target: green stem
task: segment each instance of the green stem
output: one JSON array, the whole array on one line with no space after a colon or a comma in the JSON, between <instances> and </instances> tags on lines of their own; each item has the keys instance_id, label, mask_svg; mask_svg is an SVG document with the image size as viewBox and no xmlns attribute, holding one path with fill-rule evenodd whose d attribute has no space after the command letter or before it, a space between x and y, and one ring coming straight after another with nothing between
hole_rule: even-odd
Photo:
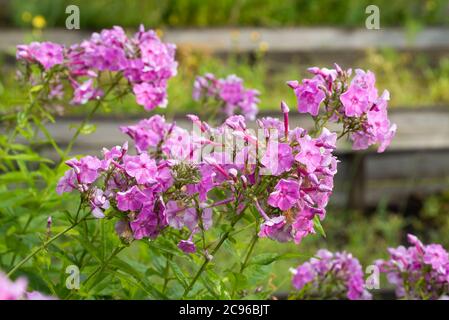
<instances>
[{"instance_id":1,"label":"green stem","mask_svg":"<svg viewBox=\"0 0 449 320\"><path fill-rule=\"evenodd\" d=\"M81 219L62 231L57 234L45 242L40 246L34 250L16 265L8 272L7 276L10 277L23 265L32 258L54 241L75 227L87 218L88 214Z\"/></svg>"},{"instance_id":2,"label":"green stem","mask_svg":"<svg viewBox=\"0 0 449 320\"><path fill-rule=\"evenodd\" d=\"M30 224L32 219L33 219L33 214L30 214L22 230L22 234L25 234L27 229L28 228ZM17 255L17 253L14 253L12 258L11 260L10 267L12 268L15 262Z\"/></svg>"},{"instance_id":3,"label":"green stem","mask_svg":"<svg viewBox=\"0 0 449 320\"><path fill-rule=\"evenodd\" d=\"M182 297L184 299L188 294L191 290L211 260L207 257L205 257L204 261L200 268L197 272L194 277L185 290ZM231 224L231 229L224 233L220 239L220 240L211 253L213 257L218 251L222 245L227 239L236 223L242 218L244 214L243 210L234 220Z\"/></svg>"},{"instance_id":4,"label":"green stem","mask_svg":"<svg viewBox=\"0 0 449 320\"><path fill-rule=\"evenodd\" d=\"M169 280L169 276L170 266L170 262L172 258L172 256L171 254L166 257L166 264L164 272L164 282L163 286L162 293L165 294Z\"/></svg>"},{"instance_id":5,"label":"green stem","mask_svg":"<svg viewBox=\"0 0 449 320\"><path fill-rule=\"evenodd\" d=\"M61 162L64 160L71 151L76 140L80 134L85 125L89 122L98 109L101 104L101 100L99 100L94 107L87 116L81 123L74 135L72 137L68 144L67 148L65 150L62 154L61 158Z\"/></svg>"},{"instance_id":6,"label":"green stem","mask_svg":"<svg viewBox=\"0 0 449 320\"><path fill-rule=\"evenodd\" d=\"M240 273L242 273L245 269L247 266L249 260L254 250L254 248L259 238L257 231L253 236L246 254L244 261L241 265L240 269Z\"/></svg>"},{"instance_id":7,"label":"green stem","mask_svg":"<svg viewBox=\"0 0 449 320\"><path fill-rule=\"evenodd\" d=\"M97 274L101 274L107 266L112 259L119 253L124 249L127 247L125 246L119 246L121 247L117 247L105 261L91 274L89 276L85 281L85 284L87 284L89 280L93 278L93 276ZM94 283L89 287L88 292L97 284Z\"/></svg>"},{"instance_id":8,"label":"green stem","mask_svg":"<svg viewBox=\"0 0 449 320\"><path fill-rule=\"evenodd\" d=\"M66 149L63 153L61 158L61 162L64 160L71 151L76 140L81 133L81 132L86 124L91 120L93 116L101 105L102 102L106 97L114 88L118 83L120 79L120 74L117 74L117 76L115 80L111 85L106 91L103 97L99 100L97 102L93 108L89 113L84 119L78 127L77 130L70 140Z\"/></svg>"},{"instance_id":9,"label":"green stem","mask_svg":"<svg viewBox=\"0 0 449 320\"><path fill-rule=\"evenodd\" d=\"M251 240L247 250L246 249L246 254L243 262L240 267L239 273L242 274L247 266L250 258L254 250L256 244L259 238L257 231L256 231ZM235 297L234 296L236 289L236 285L234 285L233 288L232 292L231 297Z\"/></svg>"}]
</instances>

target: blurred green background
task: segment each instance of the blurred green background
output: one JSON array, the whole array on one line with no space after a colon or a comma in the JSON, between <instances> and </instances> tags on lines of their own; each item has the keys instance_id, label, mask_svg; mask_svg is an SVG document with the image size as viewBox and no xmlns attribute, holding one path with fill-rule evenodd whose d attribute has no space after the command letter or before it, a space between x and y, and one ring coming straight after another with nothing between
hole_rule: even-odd
<instances>
[{"instance_id":1,"label":"blurred green background","mask_svg":"<svg viewBox=\"0 0 449 320\"><path fill-rule=\"evenodd\" d=\"M24 12L29 12L33 15L44 15L49 27L65 26L65 17L62 13L67 5L72 4L78 5L82 13L81 18L81 24L86 28L96 29L120 24L125 27L133 27L141 23L151 27L204 27L227 26L260 26L273 27L326 25L330 26L357 27L363 25L366 18L365 8L372 3L380 7L382 22L385 26L403 26L409 24L434 25L449 25L449 9L448 2L444 0L398 0L394 1L386 0L322 0L318 1L298 0L217 0L213 1L197 0L136 0L132 1L110 0L37 0L33 1L11 0L4 1L2 13L4 25L27 26L22 17Z\"/></svg>"}]
</instances>

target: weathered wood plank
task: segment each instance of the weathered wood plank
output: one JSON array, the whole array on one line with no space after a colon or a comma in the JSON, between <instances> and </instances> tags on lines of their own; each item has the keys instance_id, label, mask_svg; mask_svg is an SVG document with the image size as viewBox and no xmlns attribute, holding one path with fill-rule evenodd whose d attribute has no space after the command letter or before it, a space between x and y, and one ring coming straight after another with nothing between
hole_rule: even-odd
<instances>
[{"instance_id":1,"label":"weathered wood plank","mask_svg":"<svg viewBox=\"0 0 449 320\"><path fill-rule=\"evenodd\" d=\"M412 50L449 49L449 33L447 28L426 28L411 36L405 29L395 28L389 28L377 30L318 27L316 28L241 28L187 29L164 30L164 39L178 45L218 52L226 52L236 49L241 52L253 51L259 49L261 44L272 53L289 52L346 51L363 51L369 48L391 48L399 50ZM83 30L48 29L43 32L43 39L68 44L75 43L89 36L90 31ZM29 31L17 29L2 29L0 33L0 50L7 50L24 41L25 37Z\"/></svg>"},{"instance_id":2,"label":"weathered wood plank","mask_svg":"<svg viewBox=\"0 0 449 320\"><path fill-rule=\"evenodd\" d=\"M429 108L419 110L393 109L390 110L390 117L391 121L397 124L398 128L397 134L388 151L411 150L449 149L449 109L439 109ZM78 140L78 145L98 145L111 146L119 143L126 138L119 130L119 125L127 125L137 122L139 118L131 119L127 118L110 120L106 119L98 119L91 122L97 126L96 132L88 136L81 136ZM73 127L79 122L80 118L61 118L54 124L49 124L48 127L58 141L66 144L70 139L74 131ZM308 129L312 128L313 123L310 117L291 113L290 122L292 127L297 126L301 126ZM192 128L191 122L181 116L177 116L176 119L177 124L187 129ZM346 141L341 141L339 147L340 151L350 151L350 144ZM266 113L261 116L280 116L276 113ZM338 129L334 125L330 125L329 129Z\"/></svg>"}]
</instances>

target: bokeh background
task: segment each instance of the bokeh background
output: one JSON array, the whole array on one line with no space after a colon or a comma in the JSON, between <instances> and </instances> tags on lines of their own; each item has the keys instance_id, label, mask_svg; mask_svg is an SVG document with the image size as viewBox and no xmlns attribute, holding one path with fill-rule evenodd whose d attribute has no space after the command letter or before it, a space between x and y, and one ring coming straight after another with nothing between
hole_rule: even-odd
<instances>
[{"instance_id":1,"label":"bokeh background","mask_svg":"<svg viewBox=\"0 0 449 320\"><path fill-rule=\"evenodd\" d=\"M267 240L259 243L256 249L261 252L302 252L308 256L321 247L351 251L365 265L386 255L386 248L404 243L407 232L413 232L426 242L435 241L449 247L449 0L354 1L324 0L317 1L295 0L216 0L212 1L198 0L135 1L76 0L0 0L0 113L17 104L21 93L14 79L15 44L46 39L70 44L88 36L92 32L118 24L132 32L142 23L148 28L154 28L164 40L177 43L178 47L179 74L169 82L169 107L160 111L170 118L181 119L184 113L201 113L201 107L190 98L195 75L211 72L221 76L235 74L244 79L246 86L258 89L261 93L260 111L264 115L276 115L282 98L294 109L295 97L284 81L303 78L309 66L331 67L334 61L344 67L370 69L376 74L378 90L388 89L391 93L390 114L398 126L398 136L383 156L371 151L356 154L344 146L338 153L342 161L334 197L323 225L327 234L326 239L318 235L306 238L300 246L280 244ZM131 99L102 109L94 122L93 135L81 137L74 153L95 153L103 146L111 147L124 139L116 127L149 115ZM62 106L57 124L49 127L60 141L68 138L66 127L83 117L89 108ZM290 277L287 269L299 261L278 261L269 271L272 275L272 285L282 291L288 288ZM65 7L71 3L80 7L80 30L67 30ZM380 10L380 30L365 29L366 6L376 4ZM307 125L306 118L297 116L292 120Z\"/></svg>"}]
</instances>

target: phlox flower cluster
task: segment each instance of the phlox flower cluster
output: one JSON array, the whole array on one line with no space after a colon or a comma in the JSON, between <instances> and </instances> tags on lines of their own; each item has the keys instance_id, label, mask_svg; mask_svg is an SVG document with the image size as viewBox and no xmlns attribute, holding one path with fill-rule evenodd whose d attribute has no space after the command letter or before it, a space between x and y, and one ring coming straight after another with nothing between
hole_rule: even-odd
<instances>
[{"instance_id":1,"label":"phlox flower cluster","mask_svg":"<svg viewBox=\"0 0 449 320\"><path fill-rule=\"evenodd\" d=\"M262 223L259 236L271 238L282 242L293 240L299 243L304 236L314 232L314 223L325 217L325 209L333 187L333 177L336 172L337 159L331 154L335 147L336 135L324 130L318 138L311 138L303 128L288 129L288 108L283 102L284 122L273 118L263 118L258 121L259 135L248 128L244 117L240 115L229 117L221 126L214 128L193 115L189 116L195 129L190 132L172 123L167 123L162 116L157 115L120 129L134 139L137 155L129 155L127 144L103 150L103 158L88 156L78 159L71 159L65 163L71 167L57 185L58 193L78 190L96 218L103 218L106 214L119 217L117 228L119 235L134 239L155 238L167 227L185 231L186 238L178 246L186 252L195 252L194 235L208 229L212 224L212 207L232 203L236 204L236 214L240 214L245 208L252 206L259 211ZM225 192L227 198L217 199L211 195L216 188Z\"/></svg>"},{"instance_id":2,"label":"phlox flower cluster","mask_svg":"<svg viewBox=\"0 0 449 320\"><path fill-rule=\"evenodd\" d=\"M28 45L18 45L16 55L17 59L26 63L39 65L50 78L46 80L50 83L51 89L49 94L51 98L62 98L64 94L61 79L67 79L73 90L71 104L84 104L91 100L97 99L106 94L100 84L103 72L120 73L125 78L136 98L137 103L141 105L147 110L151 110L158 106L164 107L167 103L167 81L177 73L177 63L175 59L175 45L162 42L153 30L145 31L142 25L133 37L128 37L121 27L116 27L92 34L91 38L67 47L51 42L33 42ZM37 82L34 77L31 82Z\"/></svg>"},{"instance_id":3,"label":"phlox flower cluster","mask_svg":"<svg viewBox=\"0 0 449 320\"><path fill-rule=\"evenodd\" d=\"M411 246L407 247L401 246L397 248L391 248L388 250L390 256L388 260L380 260L376 261L376 265L380 268L381 272L385 273L389 282L395 286L397 298L418 299L438 299L443 296L447 296L449 292L449 256L447 251L439 244L433 244L425 245L415 236L408 234L408 240Z\"/></svg>"},{"instance_id":4,"label":"phlox flower cluster","mask_svg":"<svg viewBox=\"0 0 449 320\"><path fill-rule=\"evenodd\" d=\"M346 252L337 252L333 253L325 249L321 249L308 261L300 265L292 271L294 275L292 281L293 285L297 291L293 294L299 298L306 299L320 298L323 299L337 299L364 300L371 299L371 294L365 289L363 271L358 259Z\"/></svg>"},{"instance_id":5,"label":"phlox flower cluster","mask_svg":"<svg viewBox=\"0 0 449 320\"><path fill-rule=\"evenodd\" d=\"M305 79L300 83L296 81L289 81L288 85L293 89L298 101L298 109L300 113L308 113L312 115L319 126L328 121L340 123L344 126L341 134L348 134L353 143L353 150L367 149L371 145L378 145L377 152L383 152L389 145L396 132L396 124L391 124L388 118L387 106L389 99L389 93L386 89L380 96L376 87L375 75L370 71L355 69L355 75L351 78L352 70L342 70L337 64L334 69L312 67L308 71L313 74L313 78Z\"/></svg>"},{"instance_id":6,"label":"phlox flower cluster","mask_svg":"<svg viewBox=\"0 0 449 320\"><path fill-rule=\"evenodd\" d=\"M28 281L24 278L19 278L14 281L10 280L7 276L0 271L0 300L51 300L55 298L47 296L39 292L35 291L28 292L27 289Z\"/></svg>"},{"instance_id":7,"label":"phlox flower cluster","mask_svg":"<svg viewBox=\"0 0 449 320\"><path fill-rule=\"evenodd\" d=\"M259 91L252 89L246 89L243 84L243 80L235 75L230 75L225 78L217 79L212 73L208 73L203 76L199 76L195 79L193 91L193 99L198 101L202 100L205 104L214 102L218 104L218 108L221 108L221 112L228 116L239 114L243 115L247 120L254 120L258 112L259 95Z\"/></svg>"}]
</instances>

